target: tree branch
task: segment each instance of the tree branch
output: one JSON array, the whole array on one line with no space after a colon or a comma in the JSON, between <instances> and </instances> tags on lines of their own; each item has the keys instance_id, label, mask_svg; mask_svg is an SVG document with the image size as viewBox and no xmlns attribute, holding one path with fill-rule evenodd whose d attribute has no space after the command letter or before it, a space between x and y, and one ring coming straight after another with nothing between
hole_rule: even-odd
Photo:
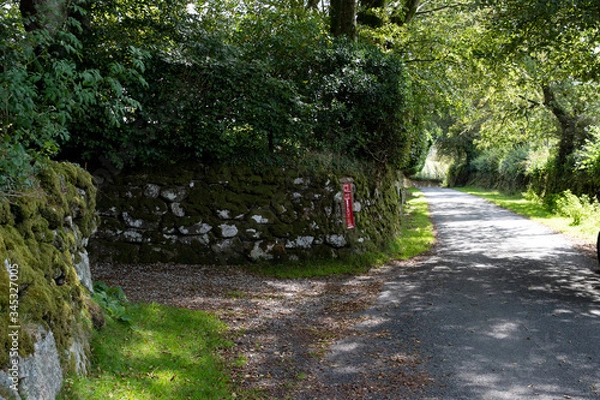
<instances>
[{"instance_id":1,"label":"tree branch","mask_svg":"<svg viewBox=\"0 0 600 400\"><path fill-rule=\"evenodd\" d=\"M404 62L408 64L409 63L418 63L433 62L437 62L442 61L445 59L437 58L439 59L433 58L431 59L417 59L405 60Z\"/></svg>"},{"instance_id":2,"label":"tree branch","mask_svg":"<svg viewBox=\"0 0 600 400\"><path fill-rule=\"evenodd\" d=\"M442 6L427 10L421 11L418 10L415 14L415 16L420 15L428 14L437 12L445 9L461 7L469 5L466 3L457 3L457 4Z\"/></svg>"},{"instance_id":3,"label":"tree branch","mask_svg":"<svg viewBox=\"0 0 600 400\"><path fill-rule=\"evenodd\" d=\"M532 108L534 106L544 106L544 104L538 101L530 99L522 95L518 95L518 97L532 104Z\"/></svg>"}]
</instances>

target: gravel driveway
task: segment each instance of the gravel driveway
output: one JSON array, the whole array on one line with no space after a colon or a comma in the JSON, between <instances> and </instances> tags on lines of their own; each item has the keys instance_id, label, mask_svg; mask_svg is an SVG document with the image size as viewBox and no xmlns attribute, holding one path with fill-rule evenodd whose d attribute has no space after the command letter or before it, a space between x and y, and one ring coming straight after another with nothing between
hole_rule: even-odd
<instances>
[{"instance_id":1,"label":"gravel driveway","mask_svg":"<svg viewBox=\"0 0 600 400\"><path fill-rule=\"evenodd\" d=\"M438 243L431 254L390 270L375 306L367 311L368 318L356 328L371 333L360 338L348 338L336 343L327 357L329 365L321 374L340 393L329 398L350 396L346 382L371 382L382 372L381 382L389 381L395 359L414 360L412 385L384 390L379 386L363 389L363 394L353 398L394 399L417 398L442 399L600 399L600 281L595 260L573 249L565 238L536 223L499 208L484 200L452 190L431 188L423 190L429 202L433 221L437 229ZM370 353L379 348L379 357L375 360ZM379 332L381 338L373 340Z\"/></svg>"}]
</instances>

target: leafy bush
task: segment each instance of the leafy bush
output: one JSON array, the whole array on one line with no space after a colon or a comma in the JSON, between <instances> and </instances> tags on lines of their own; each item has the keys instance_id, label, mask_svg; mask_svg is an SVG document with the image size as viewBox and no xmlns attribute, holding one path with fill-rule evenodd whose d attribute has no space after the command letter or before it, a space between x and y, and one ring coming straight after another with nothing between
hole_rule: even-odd
<instances>
[{"instance_id":1,"label":"leafy bush","mask_svg":"<svg viewBox=\"0 0 600 400\"><path fill-rule=\"evenodd\" d=\"M591 220L598 220L600 216L600 205L596 200L592 201L586 194L578 197L568 190L558 195L555 202L556 208L556 212L561 215L572 219L571 225L577 226L582 224L583 222Z\"/></svg>"},{"instance_id":2,"label":"leafy bush","mask_svg":"<svg viewBox=\"0 0 600 400\"><path fill-rule=\"evenodd\" d=\"M340 39L321 51L313 67L315 71L308 85L309 95L317 109L315 131L315 141L334 151L381 164L392 165L399 168L408 169L423 161L429 146L421 143L423 136L417 128L417 118L412 112L412 101L410 84L403 62L394 55L384 53L379 49L371 45L363 45Z\"/></svg>"},{"instance_id":3,"label":"leafy bush","mask_svg":"<svg viewBox=\"0 0 600 400\"><path fill-rule=\"evenodd\" d=\"M31 178L39 167L39 161L56 154L61 146L71 135L69 124L85 115L91 110L98 110L115 117L105 122L106 127L116 123L125 107L137 104L133 99L126 104L118 93L121 89L117 79L108 75L103 75L96 69L78 65L82 52L82 43L77 37L82 27L80 21L74 16L82 16L83 11L73 3L64 24L26 31L16 2L5 2L0 9L0 57L2 64L0 82L0 192L9 192L31 183ZM130 71L135 68L114 63L113 70Z\"/></svg>"},{"instance_id":4,"label":"leafy bush","mask_svg":"<svg viewBox=\"0 0 600 400\"><path fill-rule=\"evenodd\" d=\"M108 316L114 320L128 324L130 323L131 318L128 314L127 299L121 287L110 287L103 282L99 281L95 281L93 286L94 288L94 293L93 298L101 307Z\"/></svg>"}]
</instances>

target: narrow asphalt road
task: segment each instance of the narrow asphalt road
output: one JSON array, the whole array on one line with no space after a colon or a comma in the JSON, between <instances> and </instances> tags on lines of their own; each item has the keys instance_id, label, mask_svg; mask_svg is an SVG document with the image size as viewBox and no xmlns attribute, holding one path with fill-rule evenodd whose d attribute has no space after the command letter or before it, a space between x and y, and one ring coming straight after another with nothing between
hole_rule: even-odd
<instances>
[{"instance_id":1,"label":"narrow asphalt road","mask_svg":"<svg viewBox=\"0 0 600 400\"><path fill-rule=\"evenodd\" d=\"M431 254L409 265L395 268L388 278L376 305L365 313L365 321L357 328L366 333L337 342L328 356L329 367L322 371L323 379L336 386L348 382L366 382L362 393L354 398L391 399L600 399L600 281L595 260L574 250L563 237L538 224L495 206L484 200L452 190L432 188L422 189L429 203L433 222L437 230L438 243ZM388 390L378 390L378 378L387 383ZM406 378L393 385L396 375Z\"/></svg>"}]
</instances>

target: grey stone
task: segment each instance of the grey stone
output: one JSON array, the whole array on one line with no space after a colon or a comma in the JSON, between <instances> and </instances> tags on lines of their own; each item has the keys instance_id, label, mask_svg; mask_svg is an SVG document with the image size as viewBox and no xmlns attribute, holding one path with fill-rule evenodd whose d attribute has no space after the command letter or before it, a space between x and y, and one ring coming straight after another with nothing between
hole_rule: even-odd
<instances>
[{"instance_id":1,"label":"grey stone","mask_svg":"<svg viewBox=\"0 0 600 400\"><path fill-rule=\"evenodd\" d=\"M141 233L134 230L123 231L123 237L124 237L126 241L133 243L141 243L144 241L143 236Z\"/></svg>"},{"instance_id":2,"label":"grey stone","mask_svg":"<svg viewBox=\"0 0 600 400\"><path fill-rule=\"evenodd\" d=\"M171 203L170 205L171 211L175 216L179 217L183 217L185 216L185 212L180 203Z\"/></svg>"},{"instance_id":3,"label":"grey stone","mask_svg":"<svg viewBox=\"0 0 600 400\"><path fill-rule=\"evenodd\" d=\"M225 238L231 238L237 236L238 232L238 228L234 225L223 224L221 225L220 225L222 237Z\"/></svg>"},{"instance_id":4,"label":"grey stone","mask_svg":"<svg viewBox=\"0 0 600 400\"><path fill-rule=\"evenodd\" d=\"M259 224L265 224L269 223L269 219L266 218L260 215L254 215L250 217Z\"/></svg>"},{"instance_id":5,"label":"grey stone","mask_svg":"<svg viewBox=\"0 0 600 400\"><path fill-rule=\"evenodd\" d=\"M163 233L166 234L170 235L175 233L176 232L176 228L172 227L163 227L162 230Z\"/></svg>"},{"instance_id":6,"label":"grey stone","mask_svg":"<svg viewBox=\"0 0 600 400\"><path fill-rule=\"evenodd\" d=\"M337 248L340 248L346 246L347 242L347 241L344 235L332 234L326 236L326 241L331 245Z\"/></svg>"},{"instance_id":7,"label":"grey stone","mask_svg":"<svg viewBox=\"0 0 600 400\"><path fill-rule=\"evenodd\" d=\"M74 358L75 370L78 375L87 375L90 365L90 361L89 361L85 347L86 345L79 340L75 339L72 344L69 350L70 356L72 360Z\"/></svg>"},{"instance_id":8,"label":"grey stone","mask_svg":"<svg viewBox=\"0 0 600 400\"><path fill-rule=\"evenodd\" d=\"M293 241L288 240L285 246L287 248L298 248L307 249L311 247L313 243L315 238L311 236L299 236Z\"/></svg>"},{"instance_id":9,"label":"grey stone","mask_svg":"<svg viewBox=\"0 0 600 400\"><path fill-rule=\"evenodd\" d=\"M136 219L130 216L128 212L126 212L126 211L122 213L122 217L127 226L133 228L142 228L144 225L144 221L141 219Z\"/></svg>"},{"instance_id":10,"label":"grey stone","mask_svg":"<svg viewBox=\"0 0 600 400\"><path fill-rule=\"evenodd\" d=\"M176 235L164 234L163 233L163 238L170 241L171 243L175 243L178 239L180 237Z\"/></svg>"},{"instance_id":11,"label":"grey stone","mask_svg":"<svg viewBox=\"0 0 600 400\"><path fill-rule=\"evenodd\" d=\"M261 237L260 231L259 233L256 229L250 228L248 229L246 229L246 233L251 237L255 239L257 239Z\"/></svg>"},{"instance_id":12,"label":"grey stone","mask_svg":"<svg viewBox=\"0 0 600 400\"><path fill-rule=\"evenodd\" d=\"M13 387L14 383L10 376L4 371L0 369L0 400L20 400L22 399L18 392L18 389L14 391ZM3 397L2 393L8 393L9 397L7 398ZM18 371L16 371L16 380L18 385Z\"/></svg>"},{"instance_id":13,"label":"grey stone","mask_svg":"<svg viewBox=\"0 0 600 400\"><path fill-rule=\"evenodd\" d=\"M160 186L155 184L149 184L145 185L144 190L143 192L144 196L151 198L158 198L160 194Z\"/></svg>"},{"instance_id":14,"label":"grey stone","mask_svg":"<svg viewBox=\"0 0 600 400\"><path fill-rule=\"evenodd\" d=\"M54 337L52 332L39 327L36 335L36 340L34 344L34 353L30 356L23 358L19 357L20 361L19 367L20 379L19 392L22 397L28 399L50 400L55 398L61 389L63 380L63 375Z\"/></svg>"},{"instance_id":15,"label":"grey stone","mask_svg":"<svg viewBox=\"0 0 600 400\"><path fill-rule=\"evenodd\" d=\"M200 222L186 227L182 226L178 227L179 232L184 235L192 235L205 234L212 230L214 228L208 224L203 222Z\"/></svg>"},{"instance_id":16,"label":"grey stone","mask_svg":"<svg viewBox=\"0 0 600 400\"><path fill-rule=\"evenodd\" d=\"M233 240L231 239L226 239L222 241L213 245L212 248L216 253L220 253L229 252L233 244Z\"/></svg>"},{"instance_id":17,"label":"grey stone","mask_svg":"<svg viewBox=\"0 0 600 400\"><path fill-rule=\"evenodd\" d=\"M72 262L75 269L80 282L84 286L93 294L93 285L91 272L90 267L90 262L87 250L83 249L78 252L80 260L78 263Z\"/></svg>"},{"instance_id":18,"label":"grey stone","mask_svg":"<svg viewBox=\"0 0 600 400\"><path fill-rule=\"evenodd\" d=\"M264 260L269 260L273 259L273 256L261 248L262 241L257 241L259 242L255 242L254 246L250 253L250 257L255 261Z\"/></svg>"},{"instance_id":19,"label":"grey stone","mask_svg":"<svg viewBox=\"0 0 600 400\"><path fill-rule=\"evenodd\" d=\"M222 219L231 219L230 212L230 210L218 210L217 212L218 216Z\"/></svg>"},{"instance_id":20,"label":"grey stone","mask_svg":"<svg viewBox=\"0 0 600 400\"><path fill-rule=\"evenodd\" d=\"M160 194L161 197L171 202L180 202L187 197L187 191L182 187L176 187L172 188L167 188L162 190Z\"/></svg>"}]
</instances>

